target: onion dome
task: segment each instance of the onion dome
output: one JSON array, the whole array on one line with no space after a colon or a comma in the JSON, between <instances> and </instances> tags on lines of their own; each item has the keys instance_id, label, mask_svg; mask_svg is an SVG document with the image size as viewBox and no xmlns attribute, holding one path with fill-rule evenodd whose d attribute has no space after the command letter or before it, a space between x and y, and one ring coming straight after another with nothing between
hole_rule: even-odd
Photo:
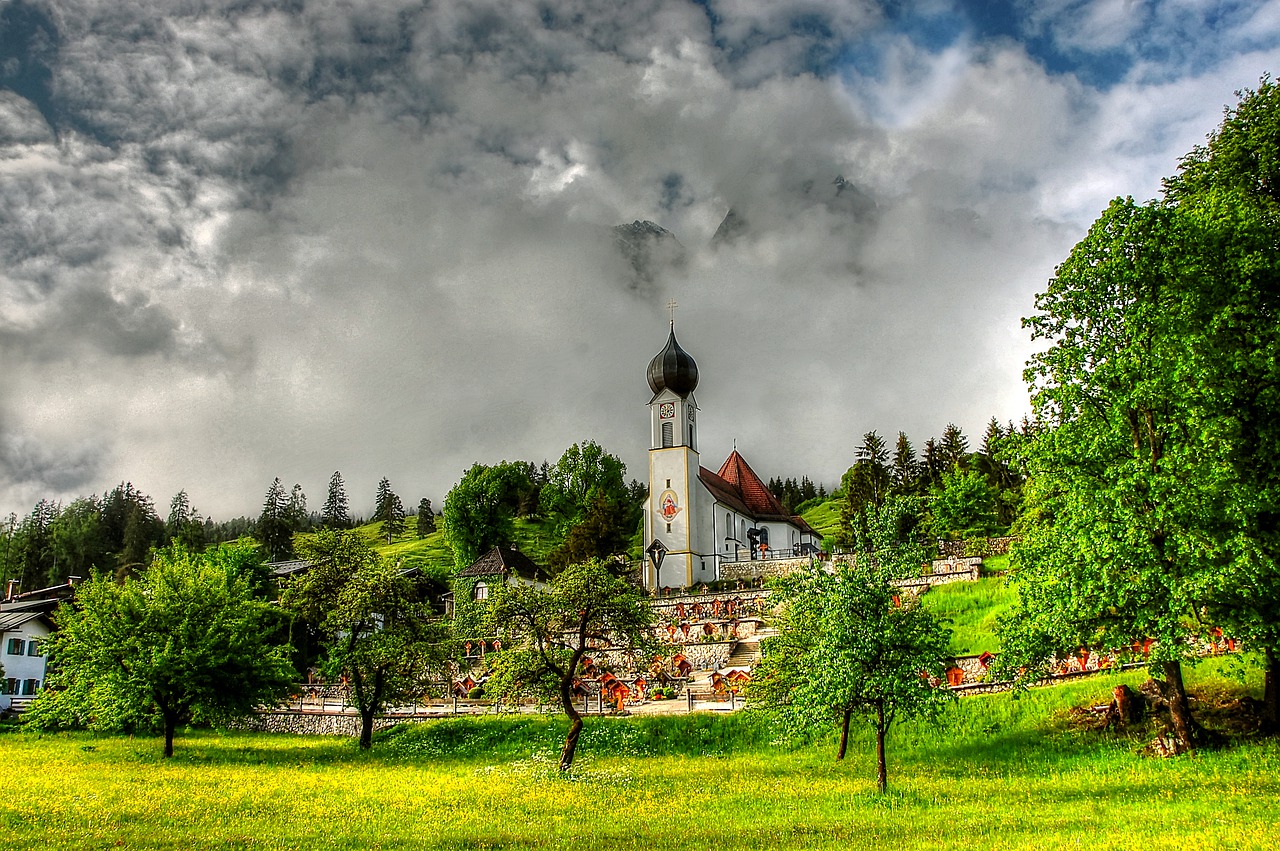
<instances>
[{"instance_id":1,"label":"onion dome","mask_svg":"<svg viewBox=\"0 0 1280 851\"><path fill-rule=\"evenodd\" d=\"M674 334L673 325L665 348L654 357L648 366L647 377L649 385L656 395L667 388L683 399L696 388L698 381L698 368L692 357L679 346Z\"/></svg>"}]
</instances>

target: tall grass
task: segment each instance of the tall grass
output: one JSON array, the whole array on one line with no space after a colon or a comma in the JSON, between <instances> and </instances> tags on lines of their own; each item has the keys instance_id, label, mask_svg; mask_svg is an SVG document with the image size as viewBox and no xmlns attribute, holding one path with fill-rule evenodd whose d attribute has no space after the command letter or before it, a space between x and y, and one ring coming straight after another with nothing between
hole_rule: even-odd
<instances>
[{"instance_id":1,"label":"tall grass","mask_svg":"<svg viewBox=\"0 0 1280 851\"><path fill-rule=\"evenodd\" d=\"M553 767L564 719L528 716L431 722L386 733L364 754L348 739L198 731L185 739L173 761L161 760L153 741L77 734L0 733L0 748L9 767L31 766L0 800L0 836L12 848L634 848L649 849L828 848L1174 849L1274 849L1280 810L1280 745L1274 740L1247 740L1190 758L1159 760L1139 753L1145 737L1078 731L1067 721L1066 707L1103 701L1116 681L1138 682L1143 675L1128 673L1028 693L965 699L937 727L896 727L889 741L890 792L876 794L872 737L860 728L843 765L833 761L834 741L827 733L812 741L790 738L766 716L753 713L589 720L574 773L565 778ZM1193 687L1239 690L1213 663L1190 673Z\"/></svg>"},{"instance_id":2,"label":"tall grass","mask_svg":"<svg viewBox=\"0 0 1280 851\"><path fill-rule=\"evenodd\" d=\"M998 618L1010 609L1017 599L1016 592L1000 577L984 577L975 582L965 582L934 586L922 598L923 604L937 615L948 619L953 632L951 650L958 655L978 654L987 651L998 653L1001 646L996 630Z\"/></svg>"}]
</instances>

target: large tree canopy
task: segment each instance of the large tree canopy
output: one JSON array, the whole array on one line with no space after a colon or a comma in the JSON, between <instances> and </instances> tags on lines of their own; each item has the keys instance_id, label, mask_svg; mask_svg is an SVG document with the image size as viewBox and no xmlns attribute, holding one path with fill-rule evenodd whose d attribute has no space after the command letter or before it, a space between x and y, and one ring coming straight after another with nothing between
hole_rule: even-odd
<instances>
[{"instance_id":1,"label":"large tree canopy","mask_svg":"<svg viewBox=\"0 0 1280 851\"><path fill-rule=\"evenodd\" d=\"M581 521L599 499L624 506L629 495L624 481L626 467L617 457L608 453L595 441L585 441L568 448L557 462L547 471L547 480L540 493L540 506L544 516L557 520L560 534L566 534L569 528Z\"/></svg>"},{"instance_id":2,"label":"large tree canopy","mask_svg":"<svg viewBox=\"0 0 1280 851\"><path fill-rule=\"evenodd\" d=\"M239 569L254 560L234 544L210 554L194 554L179 546L157 552L153 563L137 577L129 577L119 584L99 573L78 586L74 605L63 604L55 617L59 628L45 641L51 668L49 687L36 699L28 715L35 724L87 724L98 729L156 724L164 730L164 756L172 756L174 734L179 724L245 715L284 696L294 678L287 647L270 645L269 638L276 628L278 615L253 596L250 582Z\"/></svg>"},{"instance_id":3,"label":"large tree canopy","mask_svg":"<svg viewBox=\"0 0 1280 851\"><path fill-rule=\"evenodd\" d=\"M1038 423L1021 445L1030 478L1025 543L1013 553L1022 604L1009 623L1006 655L1010 663L1027 663L1082 646L1121 647L1136 639L1157 638L1152 660L1167 678L1177 746L1193 745L1197 732L1186 704L1180 664L1195 657L1190 635L1221 625L1253 640L1267 656L1267 715L1276 723L1280 671L1277 667L1280 533L1280 259L1276 182L1280 150L1280 94L1266 78L1257 92L1246 92L1208 143L1183 159L1179 174L1167 181L1164 202L1114 201L1060 268L1026 324L1050 346L1027 369Z\"/></svg>"},{"instance_id":4,"label":"large tree canopy","mask_svg":"<svg viewBox=\"0 0 1280 851\"><path fill-rule=\"evenodd\" d=\"M510 543L513 537L513 519L520 494L531 485L527 465L517 462L504 462L491 466L476 464L468 469L460 481L446 496L442 514L445 536L454 553L455 565L458 569L466 567L491 547Z\"/></svg>"},{"instance_id":5,"label":"large tree canopy","mask_svg":"<svg viewBox=\"0 0 1280 851\"><path fill-rule=\"evenodd\" d=\"M1184 374L1189 361L1183 310L1188 301L1188 283L1175 266L1177 223L1169 207L1116 199L1079 244L1035 303L1039 312L1024 323L1051 346L1033 358L1026 373L1039 426L1022 447L1030 481L1024 543L1012 555L1021 604L1006 625L1005 660L1035 669L1054 654L1072 653L1081 647L1121 648L1150 637L1158 640L1153 657L1170 684L1177 736L1185 747L1197 738L1182 684L1180 663L1195 657L1187 638L1196 619L1195 577L1206 567L1202 537L1211 462Z\"/></svg>"}]
</instances>

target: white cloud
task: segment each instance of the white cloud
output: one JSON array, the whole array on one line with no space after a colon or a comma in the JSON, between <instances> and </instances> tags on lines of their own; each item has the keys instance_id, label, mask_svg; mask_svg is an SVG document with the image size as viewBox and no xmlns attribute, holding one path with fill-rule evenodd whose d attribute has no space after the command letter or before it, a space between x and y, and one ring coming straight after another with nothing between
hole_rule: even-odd
<instances>
[{"instance_id":1,"label":"white cloud","mask_svg":"<svg viewBox=\"0 0 1280 851\"><path fill-rule=\"evenodd\" d=\"M1266 45L1227 56L1196 73L1139 61L1129 78L1104 91L1040 67L1019 44L964 37L934 53L893 32L870 4L714 2L713 12L676 0L606 6L590 3L307 3L295 11L238 3L67 2L52 13L62 40L51 79L56 127L26 98L0 93L0 403L0 508L22 511L41 496L70 497L130 480L162 502L181 487L215 517L254 512L272 477L301 482L316 500L334 468L342 470L358 512L384 474L409 498L440 498L474 460L555 458L569 443L592 436L643 473L643 367L663 340L665 299L678 297L680 339L702 365L703 447L712 466L736 436L759 472L837 480L862 432L907 430L918 445L954 420L975 436L989 417L1016 418L1026 405L1019 374L1028 346L1017 324L1053 268L1112 194L1151 194L1178 156L1213 126L1232 90L1255 81L1276 50ZM606 228L644 218L672 229L686 249L686 262L639 286ZM839 80L810 72L862 38L885 50L881 72ZM750 224L742 240L713 249L709 241L731 204ZM1266 38L1261 13L1232 25Z\"/></svg>"}]
</instances>

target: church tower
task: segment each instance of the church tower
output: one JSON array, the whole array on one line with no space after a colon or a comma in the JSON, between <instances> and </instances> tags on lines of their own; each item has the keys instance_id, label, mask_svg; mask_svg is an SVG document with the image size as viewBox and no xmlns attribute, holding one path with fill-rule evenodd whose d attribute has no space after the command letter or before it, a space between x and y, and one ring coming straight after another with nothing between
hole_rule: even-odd
<instances>
[{"instance_id":1,"label":"church tower","mask_svg":"<svg viewBox=\"0 0 1280 851\"><path fill-rule=\"evenodd\" d=\"M680 347L675 337L673 320L667 346L650 361L646 375L653 395L649 403L651 431L649 458L649 498L645 512L645 544L663 552L660 560L650 556L646 561L645 585L649 587L683 587L714 577L714 567L708 575L699 541L697 497L700 465L697 444L697 406L693 393L698 383L698 369L692 357Z\"/></svg>"}]
</instances>

